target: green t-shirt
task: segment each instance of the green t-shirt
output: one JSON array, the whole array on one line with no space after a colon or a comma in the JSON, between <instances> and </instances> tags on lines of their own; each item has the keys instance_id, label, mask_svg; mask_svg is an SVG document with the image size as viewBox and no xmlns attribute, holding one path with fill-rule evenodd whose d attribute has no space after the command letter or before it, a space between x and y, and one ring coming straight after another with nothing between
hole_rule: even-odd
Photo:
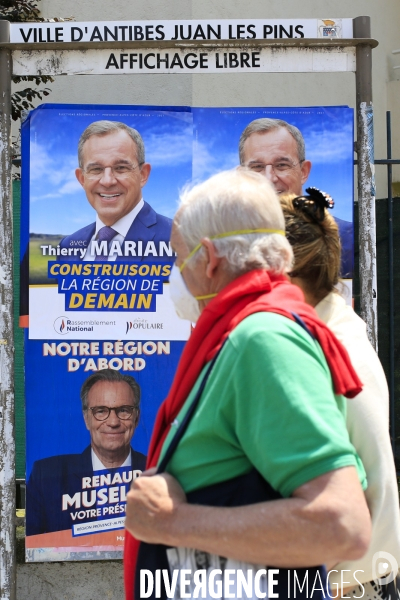
<instances>
[{"instance_id":1,"label":"green t-shirt","mask_svg":"<svg viewBox=\"0 0 400 600\"><path fill-rule=\"evenodd\" d=\"M272 313L263 312L251 315L241 322L230 335L210 375L195 413L166 470L177 478L186 493L247 473L254 466L283 497L289 497L294 490L308 481L332 470L351 465L356 467L362 486L366 488L365 472L361 461L349 440L345 422L346 399L334 395L330 372L321 348L303 328L285 317ZM206 370L206 365L167 436L161 455L163 455L177 428L192 401Z\"/></svg>"}]
</instances>

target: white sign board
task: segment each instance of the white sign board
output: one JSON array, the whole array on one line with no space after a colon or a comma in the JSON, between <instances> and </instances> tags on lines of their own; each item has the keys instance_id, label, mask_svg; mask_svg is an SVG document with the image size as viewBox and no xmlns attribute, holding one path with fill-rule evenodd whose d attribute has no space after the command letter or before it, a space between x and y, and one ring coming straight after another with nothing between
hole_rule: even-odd
<instances>
[{"instance_id":1,"label":"white sign board","mask_svg":"<svg viewBox=\"0 0 400 600\"><path fill-rule=\"evenodd\" d=\"M63 329L62 334L66 339L77 340L88 340L91 334L97 339L106 340L115 340L115 330L119 331L120 339L131 339L132 333L127 327L127 318L126 313L115 311L111 319L106 313L103 319L98 313L94 317L86 311L65 314L65 303L64 296L60 294L56 286L43 288L32 286L30 290L29 298L30 318L29 335L30 339L54 339L56 330L61 331L57 324L63 322L68 325ZM190 322L180 319L177 315L169 295L169 285L165 284L163 290L163 294L156 298L156 310L150 313L146 312L144 318L142 313L130 313L130 317L133 321L133 328L136 340L147 340L151 331L151 340L155 341L166 340L172 341L187 340L190 329ZM42 310L45 305L47 310Z\"/></svg>"},{"instance_id":2,"label":"white sign board","mask_svg":"<svg viewBox=\"0 0 400 600\"><path fill-rule=\"evenodd\" d=\"M115 50L60 50L55 54L54 50L14 50L13 55L13 75L37 74L42 75L116 74L165 73L173 74L186 73L275 72L355 72L355 47L309 48L299 47L280 49L250 47L213 50L202 48L191 48Z\"/></svg>"},{"instance_id":3,"label":"white sign board","mask_svg":"<svg viewBox=\"0 0 400 600\"><path fill-rule=\"evenodd\" d=\"M164 42L168 41L181 42L200 42L223 40L230 41L235 40L252 41L250 40L318 38L353 38L353 19L335 19L328 18L324 19L275 19L211 20L151 21L117 21L103 22L11 23L10 42L20 44L43 43L104 42Z\"/></svg>"}]
</instances>

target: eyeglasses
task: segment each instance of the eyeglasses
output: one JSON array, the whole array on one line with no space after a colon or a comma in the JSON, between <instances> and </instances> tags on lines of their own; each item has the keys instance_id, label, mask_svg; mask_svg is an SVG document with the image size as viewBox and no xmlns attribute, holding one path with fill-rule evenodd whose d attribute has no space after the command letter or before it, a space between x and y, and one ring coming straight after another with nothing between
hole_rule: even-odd
<instances>
[{"instance_id":1,"label":"eyeglasses","mask_svg":"<svg viewBox=\"0 0 400 600\"><path fill-rule=\"evenodd\" d=\"M90 410L94 418L99 421L104 421L108 419L112 411L114 411L117 417L121 420L129 420L132 416L134 411L138 411L138 407L129 405L123 405L123 406L112 408L104 406L98 406L85 409Z\"/></svg>"},{"instance_id":2,"label":"eyeglasses","mask_svg":"<svg viewBox=\"0 0 400 600\"><path fill-rule=\"evenodd\" d=\"M130 164L121 164L113 166L108 166L104 167L95 165L88 167L88 169L82 169L88 179L96 180L102 178L107 168L111 169L112 175L116 178L121 178L128 177L138 166L139 168L145 163L140 163L134 166Z\"/></svg>"},{"instance_id":3,"label":"eyeglasses","mask_svg":"<svg viewBox=\"0 0 400 600\"><path fill-rule=\"evenodd\" d=\"M305 161L302 160L296 163L292 163L291 161L285 161L284 160L274 163L269 163L253 162L246 165L249 169L255 172L262 173L265 171L266 167L270 166L273 172L277 175L287 172L293 169Z\"/></svg>"}]
</instances>

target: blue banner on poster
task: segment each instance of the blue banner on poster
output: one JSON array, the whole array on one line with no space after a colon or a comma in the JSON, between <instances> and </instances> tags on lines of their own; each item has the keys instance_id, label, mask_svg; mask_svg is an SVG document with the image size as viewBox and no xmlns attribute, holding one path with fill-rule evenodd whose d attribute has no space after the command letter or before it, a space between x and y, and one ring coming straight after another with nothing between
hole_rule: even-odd
<instances>
[{"instance_id":1,"label":"blue banner on poster","mask_svg":"<svg viewBox=\"0 0 400 600\"><path fill-rule=\"evenodd\" d=\"M65 311L92 310L109 312L119 310L142 312L156 312L156 295L163 295L163 283L168 283L171 265L159 263L151 264L144 263L140 264L120 263L115 265L103 264L66 263L55 261L48 264L48 278L57 280L58 293L65 296Z\"/></svg>"},{"instance_id":2,"label":"blue banner on poster","mask_svg":"<svg viewBox=\"0 0 400 600\"><path fill-rule=\"evenodd\" d=\"M169 236L180 190L192 181L199 182L222 170L245 165L269 177L277 192L300 192L310 185L328 192L335 200L334 214L339 226L343 248L342 275L350 282L353 268L353 110L347 107L279 108L208 108L71 105L43 105L31 113L23 125L22 140L21 325L26 327L25 344L27 440L27 478L26 539L27 561L100 559L121 557L126 496L131 481L143 470L156 412L167 394L183 348L190 334L190 323L177 318L169 293L168 276L174 258ZM240 144L242 134L249 125L253 132ZM279 169L280 162L290 161L291 169ZM295 136L291 124L300 130Z\"/></svg>"}]
</instances>

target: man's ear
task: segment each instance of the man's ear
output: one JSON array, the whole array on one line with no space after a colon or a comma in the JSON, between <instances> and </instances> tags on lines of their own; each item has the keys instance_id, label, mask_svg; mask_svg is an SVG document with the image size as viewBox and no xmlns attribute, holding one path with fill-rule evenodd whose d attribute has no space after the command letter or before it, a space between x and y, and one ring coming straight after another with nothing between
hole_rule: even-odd
<instances>
[{"instance_id":1,"label":"man's ear","mask_svg":"<svg viewBox=\"0 0 400 600\"><path fill-rule=\"evenodd\" d=\"M304 160L301 164L301 184L303 185L307 180L309 176L311 169L312 165L311 161L307 160Z\"/></svg>"},{"instance_id":2,"label":"man's ear","mask_svg":"<svg viewBox=\"0 0 400 600\"><path fill-rule=\"evenodd\" d=\"M80 168L78 168L75 170L75 174L78 181L83 187L84 184L84 174L82 169Z\"/></svg>"},{"instance_id":3,"label":"man's ear","mask_svg":"<svg viewBox=\"0 0 400 600\"><path fill-rule=\"evenodd\" d=\"M200 241L206 250L207 254L207 258L206 275L208 278L212 278L221 261L221 259L217 254L215 246L209 238L204 238Z\"/></svg>"},{"instance_id":4,"label":"man's ear","mask_svg":"<svg viewBox=\"0 0 400 600\"><path fill-rule=\"evenodd\" d=\"M150 175L151 170L151 166L149 163L145 163L140 167L141 187L144 187L146 184Z\"/></svg>"}]
</instances>

